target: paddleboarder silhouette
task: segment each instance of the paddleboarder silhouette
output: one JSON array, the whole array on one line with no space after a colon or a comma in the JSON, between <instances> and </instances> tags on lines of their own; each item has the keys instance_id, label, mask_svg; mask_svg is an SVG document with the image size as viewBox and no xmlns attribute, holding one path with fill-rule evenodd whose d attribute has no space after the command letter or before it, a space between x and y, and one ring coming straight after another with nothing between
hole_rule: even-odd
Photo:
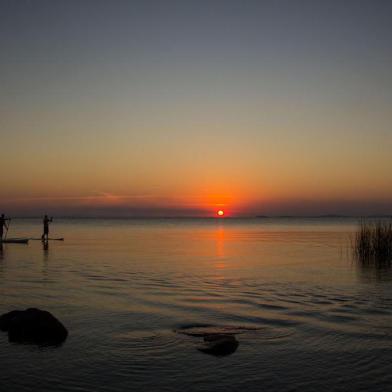
<instances>
[{"instance_id":1,"label":"paddleboarder silhouette","mask_svg":"<svg viewBox=\"0 0 392 392\"><path fill-rule=\"evenodd\" d=\"M0 219L0 238L3 239L3 235L4 233L3 228L5 227L8 232L8 226L10 225L7 225L7 221L11 221L11 218L6 218L4 214L1 214Z\"/></svg>"},{"instance_id":2,"label":"paddleboarder silhouette","mask_svg":"<svg viewBox=\"0 0 392 392\"><path fill-rule=\"evenodd\" d=\"M46 216L45 214L43 221L44 231L41 237L42 241L48 241L49 237L49 223L53 222L53 218L48 218L47 214Z\"/></svg>"}]
</instances>

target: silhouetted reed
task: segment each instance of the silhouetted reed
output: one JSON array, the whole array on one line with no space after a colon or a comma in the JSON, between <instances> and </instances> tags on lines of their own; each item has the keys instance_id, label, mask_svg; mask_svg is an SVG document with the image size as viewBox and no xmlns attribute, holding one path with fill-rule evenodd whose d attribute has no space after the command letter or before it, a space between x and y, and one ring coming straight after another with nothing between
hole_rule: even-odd
<instances>
[{"instance_id":1,"label":"silhouetted reed","mask_svg":"<svg viewBox=\"0 0 392 392\"><path fill-rule=\"evenodd\" d=\"M389 267L392 263L392 221L385 221L381 220L374 222L367 222L365 221L361 222L360 226L355 236L354 240L353 249L356 259L364 265L379 267Z\"/></svg>"}]
</instances>

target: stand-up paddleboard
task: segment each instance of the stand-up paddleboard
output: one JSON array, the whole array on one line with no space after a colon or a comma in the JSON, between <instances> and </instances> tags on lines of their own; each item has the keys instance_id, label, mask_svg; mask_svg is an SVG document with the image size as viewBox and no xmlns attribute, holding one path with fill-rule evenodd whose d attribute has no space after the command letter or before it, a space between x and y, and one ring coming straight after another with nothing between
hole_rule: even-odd
<instances>
[{"instance_id":1,"label":"stand-up paddleboard","mask_svg":"<svg viewBox=\"0 0 392 392\"><path fill-rule=\"evenodd\" d=\"M6 238L8 239L4 239L0 240L0 244L6 243L21 244L28 244L29 239L25 238Z\"/></svg>"},{"instance_id":2,"label":"stand-up paddleboard","mask_svg":"<svg viewBox=\"0 0 392 392\"><path fill-rule=\"evenodd\" d=\"M36 241L45 241L43 242L48 241L64 241L64 238L50 238L46 239L38 238L29 238L29 240Z\"/></svg>"}]
</instances>

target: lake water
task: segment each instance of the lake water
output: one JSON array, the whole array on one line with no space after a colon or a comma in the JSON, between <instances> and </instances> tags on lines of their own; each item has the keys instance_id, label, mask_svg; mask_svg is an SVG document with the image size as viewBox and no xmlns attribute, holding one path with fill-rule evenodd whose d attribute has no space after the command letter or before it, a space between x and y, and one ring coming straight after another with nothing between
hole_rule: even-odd
<instances>
[{"instance_id":1,"label":"lake water","mask_svg":"<svg viewBox=\"0 0 392 392\"><path fill-rule=\"evenodd\" d=\"M103 220L56 220L52 226L52 237L66 237L64 242L51 242L46 250L39 240L25 245L4 244L0 255L0 313L30 307L37 307L51 311L69 329L69 337L61 347L42 348L30 345L9 344L6 333L0 333L0 391L328 391L386 391L392 389L392 275L390 271L361 268L350 257L350 240L358 222L348 219L201 219ZM188 327L197 327L203 331L237 331L238 349L231 356L217 357L197 351L203 339L184 334ZM42 223L38 220L14 220L8 236L40 237Z\"/></svg>"}]
</instances>

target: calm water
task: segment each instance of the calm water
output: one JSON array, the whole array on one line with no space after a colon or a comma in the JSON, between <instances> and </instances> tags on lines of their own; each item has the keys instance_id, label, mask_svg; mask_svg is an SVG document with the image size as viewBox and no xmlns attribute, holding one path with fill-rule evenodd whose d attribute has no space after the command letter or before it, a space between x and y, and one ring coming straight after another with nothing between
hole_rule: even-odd
<instances>
[{"instance_id":1,"label":"calm water","mask_svg":"<svg viewBox=\"0 0 392 392\"><path fill-rule=\"evenodd\" d=\"M38 240L26 245L4 245L0 257L0 313L33 306L49 310L65 324L70 334L65 344L57 348L43 348L8 343L6 334L0 332L0 391L187 391L384 391L392 389L392 289L390 272L359 268L350 258L349 244L356 222L349 220L169 220L58 220L53 225L52 236L65 236L65 242L51 242L46 250ZM202 339L175 332L190 326L219 330L236 329L239 348L234 354L224 357L214 357L197 351ZM38 238L41 230L40 221L12 221L10 236L24 235Z\"/></svg>"}]
</instances>

